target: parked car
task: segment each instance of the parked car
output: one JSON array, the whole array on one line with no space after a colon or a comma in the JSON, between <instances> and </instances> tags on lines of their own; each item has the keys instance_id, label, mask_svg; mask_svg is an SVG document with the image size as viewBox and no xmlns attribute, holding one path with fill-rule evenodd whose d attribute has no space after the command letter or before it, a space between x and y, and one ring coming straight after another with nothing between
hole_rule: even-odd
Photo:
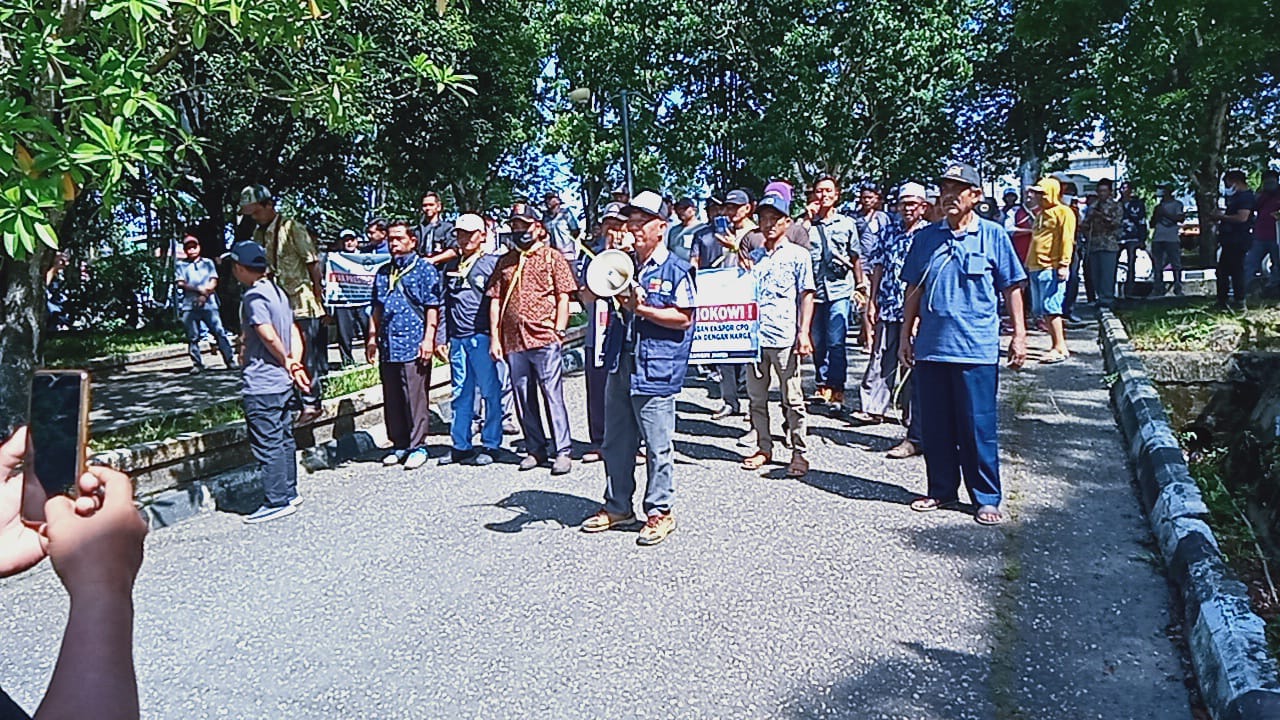
<instances>
[{"instance_id":1,"label":"parked car","mask_svg":"<svg viewBox=\"0 0 1280 720\"><path fill-rule=\"evenodd\" d=\"M1199 246L1200 230L1198 215L1198 210L1193 206L1184 209L1185 218L1179 227L1179 238L1181 248L1188 250L1197 249Z\"/></svg>"}]
</instances>

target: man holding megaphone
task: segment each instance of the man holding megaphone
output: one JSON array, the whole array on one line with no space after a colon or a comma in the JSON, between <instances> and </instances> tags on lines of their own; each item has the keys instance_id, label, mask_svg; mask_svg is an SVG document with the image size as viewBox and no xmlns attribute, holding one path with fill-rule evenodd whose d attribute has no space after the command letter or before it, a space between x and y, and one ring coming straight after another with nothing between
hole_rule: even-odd
<instances>
[{"instance_id":1,"label":"man holding megaphone","mask_svg":"<svg viewBox=\"0 0 1280 720\"><path fill-rule=\"evenodd\" d=\"M633 523L636 456L642 440L647 450L647 481L643 504L646 520L636 543L646 546L662 542L677 526L673 513L673 440L676 412L675 397L683 385L693 339L694 283L692 267L665 247L668 210L659 194L644 190L625 207L628 229L634 239L635 266L623 261L626 253L603 253L593 261L587 280L592 292L600 296L615 294L621 309L621 322L610 323L605 336L605 362L609 372L604 396L608 417L602 449L607 477L604 506L581 526L584 533L600 532Z\"/></svg>"}]
</instances>

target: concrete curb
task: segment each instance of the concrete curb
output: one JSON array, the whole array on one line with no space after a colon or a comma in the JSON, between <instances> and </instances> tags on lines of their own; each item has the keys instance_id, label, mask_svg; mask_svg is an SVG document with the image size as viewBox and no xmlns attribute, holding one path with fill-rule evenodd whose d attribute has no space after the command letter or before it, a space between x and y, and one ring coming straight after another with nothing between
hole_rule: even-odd
<instances>
[{"instance_id":1,"label":"concrete curb","mask_svg":"<svg viewBox=\"0 0 1280 720\"><path fill-rule=\"evenodd\" d=\"M1192 477L1145 366L1131 347L1125 327L1110 311L1103 309L1098 326L1107 371L1116 376L1110 392L1138 482L1143 506L1183 604L1189 646L1204 702L1216 720L1257 720L1280 717L1280 687L1276 662L1269 656L1262 619L1252 612L1244 584L1232 578L1205 518L1209 512Z\"/></svg>"},{"instance_id":2,"label":"concrete curb","mask_svg":"<svg viewBox=\"0 0 1280 720\"><path fill-rule=\"evenodd\" d=\"M253 467L244 421L238 421L196 432L186 433L170 438L97 453L89 460L94 464L109 466L131 474L143 511L153 527L165 527L213 508L240 508L257 498L260 491ZM325 414L317 422L295 428L300 473L314 472L332 467L370 452L379 444L375 436L383 420L381 387L375 387L324 401ZM568 332L563 353L566 373L580 371L584 366L584 328L574 328ZM442 373L430 389L432 403L445 403L452 393L449 375Z\"/></svg>"}]
</instances>

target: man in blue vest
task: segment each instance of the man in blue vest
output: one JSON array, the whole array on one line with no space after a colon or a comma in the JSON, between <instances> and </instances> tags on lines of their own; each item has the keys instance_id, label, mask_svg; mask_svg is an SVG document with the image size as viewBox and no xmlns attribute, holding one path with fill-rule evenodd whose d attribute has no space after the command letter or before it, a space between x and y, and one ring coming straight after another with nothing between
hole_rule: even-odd
<instances>
[{"instance_id":1,"label":"man in blue vest","mask_svg":"<svg viewBox=\"0 0 1280 720\"><path fill-rule=\"evenodd\" d=\"M606 383L605 404L608 417L602 449L607 478L604 507L582 524L583 532L600 532L633 523L636 455L642 441L647 449L647 481L643 505L647 518L636 542L644 547L662 542L677 527L673 513L673 441L676 410L675 397L680 391L686 374L693 335L694 295L693 271L689 263L672 254L666 246L668 207L657 193L646 191L639 193L626 208L628 230L634 235L637 266L634 285L617 298L623 309L622 322L610 323L605 336L605 363L610 373Z\"/></svg>"},{"instance_id":2,"label":"man in blue vest","mask_svg":"<svg viewBox=\"0 0 1280 720\"><path fill-rule=\"evenodd\" d=\"M1022 288L1027 276L1008 235L999 224L979 218L974 209L983 194L978 172L966 164L951 164L940 180L939 208L945 219L914 234L899 276L907 284L899 350L901 363L913 368L927 474L928 494L910 503L913 510L925 512L957 506L961 475L977 508L975 519L983 525L1002 523L997 430L997 381L1000 345L997 293L1002 293L1014 328L1007 359L1011 368L1020 368L1026 360L1026 345Z\"/></svg>"}]
</instances>

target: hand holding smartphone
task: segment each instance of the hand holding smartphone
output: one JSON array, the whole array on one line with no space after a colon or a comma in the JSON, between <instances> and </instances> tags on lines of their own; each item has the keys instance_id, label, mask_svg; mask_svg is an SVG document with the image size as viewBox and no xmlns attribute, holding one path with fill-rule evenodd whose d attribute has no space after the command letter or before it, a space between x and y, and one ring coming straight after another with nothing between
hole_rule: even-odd
<instances>
[{"instance_id":1,"label":"hand holding smartphone","mask_svg":"<svg viewBox=\"0 0 1280 720\"><path fill-rule=\"evenodd\" d=\"M27 459L48 496L73 494L79 477L86 472L90 394L90 374L82 370L39 370L34 374L31 394L29 424L32 457Z\"/></svg>"}]
</instances>

